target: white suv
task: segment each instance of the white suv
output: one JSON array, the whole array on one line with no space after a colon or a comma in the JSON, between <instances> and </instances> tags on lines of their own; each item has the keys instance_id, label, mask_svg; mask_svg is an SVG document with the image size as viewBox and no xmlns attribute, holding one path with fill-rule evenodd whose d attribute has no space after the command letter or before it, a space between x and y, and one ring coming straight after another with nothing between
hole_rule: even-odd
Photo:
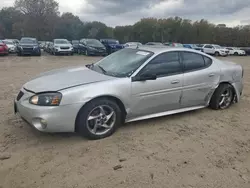
<instances>
[{"instance_id":1,"label":"white suv","mask_svg":"<svg viewBox=\"0 0 250 188\"><path fill-rule=\"evenodd\" d=\"M235 47L227 47L226 49L230 50L229 51L229 55L235 55L239 56L239 55L243 56L246 55L245 51L243 50L241 50Z\"/></svg>"},{"instance_id":2,"label":"white suv","mask_svg":"<svg viewBox=\"0 0 250 188\"><path fill-rule=\"evenodd\" d=\"M56 55L59 54L65 54L72 55L74 54L74 50L72 44L66 39L54 39L53 41L53 45L52 54Z\"/></svg>"},{"instance_id":3,"label":"white suv","mask_svg":"<svg viewBox=\"0 0 250 188\"><path fill-rule=\"evenodd\" d=\"M202 48L204 53L211 54L209 55L222 56L227 56L229 54L229 50L218 45L210 44L204 44Z\"/></svg>"}]
</instances>

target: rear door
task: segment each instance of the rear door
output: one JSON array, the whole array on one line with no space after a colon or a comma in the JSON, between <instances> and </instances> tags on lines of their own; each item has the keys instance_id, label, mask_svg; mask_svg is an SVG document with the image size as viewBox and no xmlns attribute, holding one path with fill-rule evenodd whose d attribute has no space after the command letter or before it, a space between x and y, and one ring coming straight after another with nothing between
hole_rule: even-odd
<instances>
[{"instance_id":1,"label":"rear door","mask_svg":"<svg viewBox=\"0 0 250 188\"><path fill-rule=\"evenodd\" d=\"M218 66L213 62L211 58L202 55L197 53L189 52L182 52L181 55L181 60L183 64L184 68L184 72L183 91L181 98L181 107L183 108L187 107L202 106L206 105L213 91L213 88L215 88L219 81L220 77L220 70Z\"/></svg>"}]
</instances>

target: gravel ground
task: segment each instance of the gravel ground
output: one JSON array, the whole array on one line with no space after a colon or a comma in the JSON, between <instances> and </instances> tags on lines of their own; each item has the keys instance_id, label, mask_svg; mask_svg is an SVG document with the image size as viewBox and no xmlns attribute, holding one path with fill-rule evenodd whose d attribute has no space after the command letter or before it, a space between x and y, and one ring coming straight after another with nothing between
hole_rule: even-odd
<instances>
[{"instance_id":1,"label":"gravel ground","mask_svg":"<svg viewBox=\"0 0 250 188\"><path fill-rule=\"evenodd\" d=\"M45 56L38 57L18 57L14 56L0 57L0 170L0 187L27 188L45 187L50 188L71 188L75 187L88 188L112 188L137 187L150 188L154 187L175 188L250 188L250 125L249 121L250 105L250 57L228 57L224 58L238 63L244 66L245 70L244 80L245 86L242 99L239 103L224 111L216 111L206 109L123 125L112 137L96 141L88 141L75 134L45 134L36 131L13 114L13 99L23 84L39 73L56 68L95 62L99 57L72 56Z\"/></svg>"}]
</instances>

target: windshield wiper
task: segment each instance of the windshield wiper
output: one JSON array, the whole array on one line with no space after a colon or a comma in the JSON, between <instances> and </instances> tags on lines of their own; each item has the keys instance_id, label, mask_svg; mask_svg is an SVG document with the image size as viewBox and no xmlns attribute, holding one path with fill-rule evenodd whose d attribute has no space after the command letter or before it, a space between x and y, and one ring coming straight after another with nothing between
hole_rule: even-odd
<instances>
[{"instance_id":1,"label":"windshield wiper","mask_svg":"<svg viewBox=\"0 0 250 188\"><path fill-rule=\"evenodd\" d=\"M98 68L100 68L105 75L107 72L102 66L98 65L97 64Z\"/></svg>"}]
</instances>

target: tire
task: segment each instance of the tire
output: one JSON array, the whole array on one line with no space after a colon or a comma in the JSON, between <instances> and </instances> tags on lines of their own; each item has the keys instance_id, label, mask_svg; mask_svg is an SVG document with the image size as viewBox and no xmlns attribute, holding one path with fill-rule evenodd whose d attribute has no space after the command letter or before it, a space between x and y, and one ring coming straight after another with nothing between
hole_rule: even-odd
<instances>
[{"instance_id":1,"label":"tire","mask_svg":"<svg viewBox=\"0 0 250 188\"><path fill-rule=\"evenodd\" d=\"M74 52L73 52L69 55L73 56L74 54Z\"/></svg>"},{"instance_id":2,"label":"tire","mask_svg":"<svg viewBox=\"0 0 250 188\"><path fill-rule=\"evenodd\" d=\"M16 54L19 56L21 56L21 53L19 52Z\"/></svg>"},{"instance_id":3,"label":"tire","mask_svg":"<svg viewBox=\"0 0 250 188\"><path fill-rule=\"evenodd\" d=\"M96 99L88 103L79 111L76 122L76 129L78 133L84 137L85 137L92 140L101 139L109 136L113 134L116 130L122 123L122 113L120 108L117 103L112 100L111 100L104 98L99 98L101 99ZM111 109L112 109L114 113L109 120L110 121L111 120L112 124L112 128L110 128L107 132L103 132L102 134L97 133L97 130L101 129L99 130L106 129L99 125L97 129L96 128L96 134L95 134L91 131L93 131L95 126L90 127L91 123L97 124L95 122L99 120L98 119L92 120L88 120L91 114L99 110L99 106L102 106L104 110ZM97 112L98 115L92 115L93 117L96 116L96 117L100 115L100 114L101 113ZM110 112L104 112L107 114ZM108 116L109 115L105 116L108 117ZM111 119L112 118L113 118L115 119Z\"/></svg>"},{"instance_id":4,"label":"tire","mask_svg":"<svg viewBox=\"0 0 250 188\"><path fill-rule=\"evenodd\" d=\"M239 56L239 53L237 52L234 53L235 56Z\"/></svg>"},{"instance_id":5,"label":"tire","mask_svg":"<svg viewBox=\"0 0 250 188\"><path fill-rule=\"evenodd\" d=\"M210 101L210 104L209 105L212 109L217 110L221 109L222 110L227 108L232 104L234 97L233 87L229 84L220 84L218 88L215 91ZM228 101L227 99L228 104L224 106L221 104L220 104L222 101L222 95L225 95L226 90L227 91L229 92L229 96Z\"/></svg>"},{"instance_id":6,"label":"tire","mask_svg":"<svg viewBox=\"0 0 250 188\"><path fill-rule=\"evenodd\" d=\"M89 56L88 50L86 48L85 52L85 56Z\"/></svg>"},{"instance_id":7,"label":"tire","mask_svg":"<svg viewBox=\"0 0 250 188\"><path fill-rule=\"evenodd\" d=\"M220 55L219 52L215 52L215 56L219 56Z\"/></svg>"}]
</instances>

